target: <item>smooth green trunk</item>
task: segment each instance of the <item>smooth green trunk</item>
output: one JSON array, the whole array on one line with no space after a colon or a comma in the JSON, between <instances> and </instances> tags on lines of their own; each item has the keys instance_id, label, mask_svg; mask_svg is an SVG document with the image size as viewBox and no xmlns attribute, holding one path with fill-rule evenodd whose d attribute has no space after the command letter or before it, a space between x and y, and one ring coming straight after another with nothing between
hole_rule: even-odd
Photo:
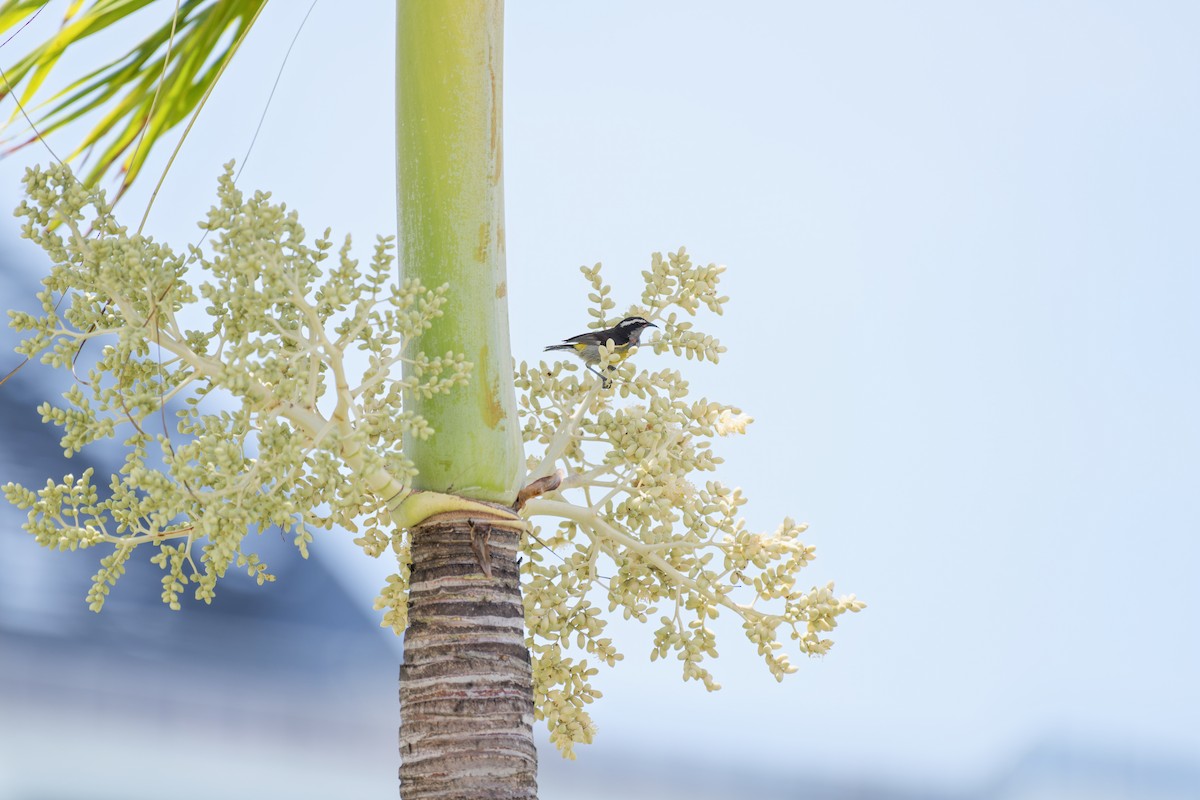
<instances>
[{"instance_id":1,"label":"smooth green trunk","mask_svg":"<svg viewBox=\"0 0 1200 800\"><path fill-rule=\"evenodd\" d=\"M397 109L398 201L402 277L417 278L430 287L448 284L448 301L443 314L414 345L429 356L462 351L473 364L470 386L428 399L406 397L407 407L425 417L437 433L427 441L407 440L404 448L419 470L416 487L506 503L512 501L521 472L522 451L516 413L507 315L503 202L502 93L503 0L397 0Z\"/></svg>"}]
</instances>

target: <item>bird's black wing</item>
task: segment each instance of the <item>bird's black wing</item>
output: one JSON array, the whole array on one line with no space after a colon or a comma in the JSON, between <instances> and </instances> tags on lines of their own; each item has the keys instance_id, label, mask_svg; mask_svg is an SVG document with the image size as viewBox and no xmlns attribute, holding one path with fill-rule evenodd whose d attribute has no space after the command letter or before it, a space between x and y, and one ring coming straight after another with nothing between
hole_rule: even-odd
<instances>
[{"instance_id":1,"label":"bird's black wing","mask_svg":"<svg viewBox=\"0 0 1200 800\"><path fill-rule=\"evenodd\" d=\"M568 343L589 342L598 341L598 336L602 334L610 334L610 331L601 331L599 332L593 331L577 335L563 340L563 343ZM605 339L600 341L607 341Z\"/></svg>"}]
</instances>

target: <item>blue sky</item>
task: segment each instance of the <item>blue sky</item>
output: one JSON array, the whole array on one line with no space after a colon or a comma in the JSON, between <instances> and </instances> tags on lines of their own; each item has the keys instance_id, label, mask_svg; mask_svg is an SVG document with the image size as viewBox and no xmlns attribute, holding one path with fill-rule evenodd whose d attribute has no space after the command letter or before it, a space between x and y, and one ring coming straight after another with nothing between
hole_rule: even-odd
<instances>
[{"instance_id":1,"label":"blue sky","mask_svg":"<svg viewBox=\"0 0 1200 800\"><path fill-rule=\"evenodd\" d=\"M674 665L646 664L649 633L624 627L626 662L600 676L599 750L672 753L749 764L809 764L824 771L869 771L925 782L970 780L1007 763L1033 742L1065 740L1200 759L1196 564L1200 557L1198 377L1200 63L1198 6L1169 2L647 3L562 4L514 0L507 5L505 123L509 297L516 359L539 359L542 346L586 326L586 286L576 267L603 260L619 304L637 300L639 274L653 251L687 246L697 260L725 263L729 313L705 323L730 349L718 368L681 362L699 394L736 403L757 418L749 436L726 444L724 478L748 491L750 524L772 529L785 514L807 521L818 555L808 579L858 593L871 607L841 626L833 652L777 686L730 623L715 671L725 688L715 696L679 681ZM354 232L362 252L395 226L391 19L345 15L345 4L319 2L292 54L241 183L270 190L299 210L310 231ZM150 219L154 235L182 245L211 201L221 162L243 155L306 2L273 4L183 149ZM315 553L334 559L370 602L380 565L359 563L350 550L325 543ZM148 182L121 204L132 223L144 205ZM0 162L3 185L14 187L22 161Z\"/></svg>"}]
</instances>

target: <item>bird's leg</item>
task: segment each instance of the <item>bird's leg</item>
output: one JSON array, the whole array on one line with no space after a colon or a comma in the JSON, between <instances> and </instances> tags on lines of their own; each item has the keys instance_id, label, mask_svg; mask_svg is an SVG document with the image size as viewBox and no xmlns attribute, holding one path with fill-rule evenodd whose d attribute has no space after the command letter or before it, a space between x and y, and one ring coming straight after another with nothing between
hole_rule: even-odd
<instances>
[{"instance_id":1,"label":"bird's leg","mask_svg":"<svg viewBox=\"0 0 1200 800\"><path fill-rule=\"evenodd\" d=\"M587 369L602 379L602 389L608 389L612 383L612 379L604 375L600 372L589 365L585 365Z\"/></svg>"}]
</instances>

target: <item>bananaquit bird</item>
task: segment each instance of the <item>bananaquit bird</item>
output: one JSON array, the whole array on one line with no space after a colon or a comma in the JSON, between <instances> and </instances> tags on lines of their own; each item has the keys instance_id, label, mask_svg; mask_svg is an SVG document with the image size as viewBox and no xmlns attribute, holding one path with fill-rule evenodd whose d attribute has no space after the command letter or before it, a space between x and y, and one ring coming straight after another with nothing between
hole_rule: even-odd
<instances>
[{"instance_id":1,"label":"bananaquit bird","mask_svg":"<svg viewBox=\"0 0 1200 800\"><path fill-rule=\"evenodd\" d=\"M646 327L658 327L640 316L632 316L624 319L612 328L584 333L564 340L562 344L547 346L544 351L566 351L573 352L584 361L586 368L601 377L603 388L608 388L611 383L611 379L601 374L595 367L600 361L599 347L612 339L617 360L624 360L628 355L631 348L637 346L640 336Z\"/></svg>"}]
</instances>

